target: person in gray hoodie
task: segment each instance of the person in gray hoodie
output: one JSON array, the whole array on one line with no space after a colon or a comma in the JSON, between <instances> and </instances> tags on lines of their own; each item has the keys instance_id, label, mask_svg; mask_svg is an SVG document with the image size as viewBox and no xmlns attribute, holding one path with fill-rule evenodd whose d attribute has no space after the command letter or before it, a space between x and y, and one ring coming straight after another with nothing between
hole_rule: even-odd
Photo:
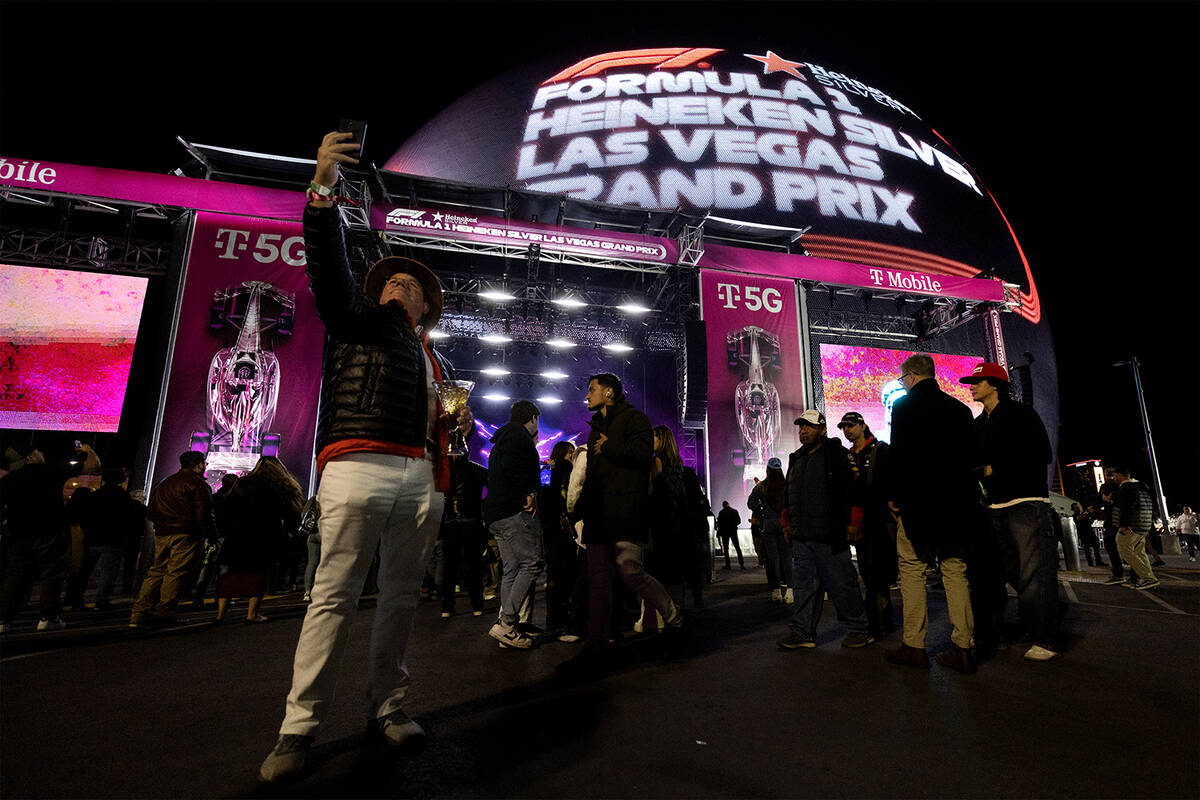
<instances>
[{"instance_id":1,"label":"person in gray hoodie","mask_svg":"<svg viewBox=\"0 0 1200 800\"><path fill-rule=\"evenodd\" d=\"M509 423L501 427L491 439L492 447L488 465L488 493L484 507L484 520L499 546L503 570L500 595L500 617L488 634L506 647L530 649L536 640L520 627L521 607L545 567L543 538L540 524L535 518L540 480L540 466L536 442L540 414L536 405L527 400L518 400L511 408Z\"/></svg>"}]
</instances>

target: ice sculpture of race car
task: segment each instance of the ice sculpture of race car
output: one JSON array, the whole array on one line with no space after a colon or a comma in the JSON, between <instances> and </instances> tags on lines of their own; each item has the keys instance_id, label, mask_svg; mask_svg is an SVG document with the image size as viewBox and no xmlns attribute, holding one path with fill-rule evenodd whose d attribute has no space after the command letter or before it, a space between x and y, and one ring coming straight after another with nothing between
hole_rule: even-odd
<instances>
[{"instance_id":1,"label":"ice sculpture of race car","mask_svg":"<svg viewBox=\"0 0 1200 800\"><path fill-rule=\"evenodd\" d=\"M748 485L756 477L765 477L766 462L773 456L781 425L781 404L776 386L766 378L768 370L777 375L780 363L779 340L777 336L756 326L748 326L727 335L727 350L730 368L747 367L746 377L735 388L735 416L744 441L743 461L744 481Z\"/></svg>"},{"instance_id":2,"label":"ice sculpture of race car","mask_svg":"<svg viewBox=\"0 0 1200 800\"><path fill-rule=\"evenodd\" d=\"M275 416L280 386L280 367L271 345L270 331L282 336L291 336L295 309L294 295L260 281L248 281L238 286L214 292L210 318L210 330L237 329L237 338L233 345L219 349L213 356L209 370L206 390L208 430L194 432L191 449L207 452L209 473L245 472L252 468L261 455L278 455L279 436L269 432Z\"/></svg>"}]
</instances>

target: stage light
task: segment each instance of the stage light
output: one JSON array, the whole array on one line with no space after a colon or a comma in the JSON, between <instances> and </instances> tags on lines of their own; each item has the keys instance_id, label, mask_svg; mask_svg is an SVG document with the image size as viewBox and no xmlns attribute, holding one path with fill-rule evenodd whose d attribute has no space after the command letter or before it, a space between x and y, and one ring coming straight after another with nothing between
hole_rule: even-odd
<instances>
[{"instance_id":1,"label":"stage light","mask_svg":"<svg viewBox=\"0 0 1200 800\"><path fill-rule=\"evenodd\" d=\"M441 330L435 329L428 332L429 338L437 340L442 340L450 337L450 334Z\"/></svg>"},{"instance_id":2,"label":"stage light","mask_svg":"<svg viewBox=\"0 0 1200 800\"><path fill-rule=\"evenodd\" d=\"M617 309L626 313L637 315L649 313L652 309L635 302L630 302L616 306Z\"/></svg>"},{"instance_id":3,"label":"stage light","mask_svg":"<svg viewBox=\"0 0 1200 800\"><path fill-rule=\"evenodd\" d=\"M634 348L628 345L620 343L611 343L609 344L603 345L603 349L615 353L622 353L631 352Z\"/></svg>"},{"instance_id":4,"label":"stage light","mask_svg":"<svg viewBox=\"0 0 1200 800\"><path fill-rule=\"evenodd\" d=\"M535 399L539 403L549 405L557 405L563 402L561 398L550 396L540 396Z\"/></svg>"},{"instance_id":5,"label":"stage light","mask_svg":"<svg viewBox=\"0 0 1200 800\"><path fill-rule=\"evenodd\" d=\"M510 371L501 367L487 367L481 370L481 373L490 376L506 376L510 374Z\"/></svg>"},{"instance_id":6,"label":"stage light","mask_svg":"<svg viewBox=\"0 0 1200 800\"><path fill-rule=\"evenodd\" d=\"M568 349L576 347L576 343L563 339L552 339L546 341L545 344L551 347L561 349Z\"/></svg>"},{"instance_id":7,"label":"stage light","mask_svg":"<svg viewBox=\"0 0 1200 800\"><path fill-rule=\"evenodd\" d=\"M497 302L503 302L515 300L516 296L506 291L500 290L488 290L477 293L480 298Z\"/></svg>"},{"instance_id":8,"label":"stage light","mask_svg":"<svg viewBox=\"0 0 1200 800\"><path fill-rule=\"evenodd\" d=\"M500 393L488 393L483 395L483 399L490 401L499 402L510 400L511 396Z\"/></svg>"},{"instance_id":9,"label":"stage light","mask_svg":"<svg viewBox=\"0 0 1200 800\"><path fill-rule=\"evenodd\" d=\"M550 379L555 380L564 379L569 377L566 373L556 370L548 370L541 373L541 376Z\"/></svg>"},{"instance_id":10,"label":"stage light","mask_svg":"<svg viewBox=\"0 0 1200 800\"><path fill-rule=\"evenodd\" d=\"M554 304L564 308L577 309L587 307L587 303L580 299L572 296L563 296L550 301Z\"/></svg>"},{"instance_id":11,"label":"stage light","mask_svg":"<svg viewBox=\"0 0 1200 800\"><path fill-rule=\"evenodd\" d=\"M511 337L499 334L485 334L478 337L481 341L491 344L504 344L512 341Z\"/></svg>"}]
</instances>

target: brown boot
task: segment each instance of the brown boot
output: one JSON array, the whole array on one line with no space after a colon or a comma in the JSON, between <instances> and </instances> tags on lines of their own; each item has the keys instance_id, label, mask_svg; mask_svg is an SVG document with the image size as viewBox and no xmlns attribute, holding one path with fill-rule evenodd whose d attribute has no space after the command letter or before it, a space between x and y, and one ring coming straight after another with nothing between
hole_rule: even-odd
<instances>
[{"instance_id":1,"label":"brown boot","mask_svg":"<svg viewBox=\"0 0 1200 800\"><path fill-rule=\"evenodd\" d=\"M884 656L886 661L893 664L910 666L919 669L929 669L930 667L925 648L915 648L902 643L899 648L885 651Z\"/></svg>"},{"instance_id":2,"label":"brown boot","mask_svg":"<svg viewBox=\"0 0 1200 800\"><path fill-rule=\"evenodd\" d=\"M950 668L964 674L974 674L976 670L976 661L974 649L964 649L952 643L950 649L938 655L935 660L942 666Z\"/></svg>"}]
</instances>

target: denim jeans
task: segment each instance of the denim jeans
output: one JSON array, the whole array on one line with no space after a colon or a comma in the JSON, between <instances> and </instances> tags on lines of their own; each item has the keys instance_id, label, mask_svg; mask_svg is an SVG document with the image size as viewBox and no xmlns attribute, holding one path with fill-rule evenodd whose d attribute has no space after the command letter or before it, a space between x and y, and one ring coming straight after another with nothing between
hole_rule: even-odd
<instances>
[{"instance_id":1,"label":"denim jeans","mask_svg":"<svg viewBox=\"0 0 1200 800\"><path fill-rule=\"evenodd\" d=\"M768 584L770 589L792 586L792 560L789 545L778 526L773 530L768 524L763 537L763 544Z\"/></svg>"},{"instance_id":2,"label":"denim jeans","mask_svg":"<svg viewBox=\"0 0 1200 800\"><path fill-rule=\"evenodd\" d=\"M501 621L508 625L516 625L520 620L521 608L527 597L532 595L537 579L545 568L543 541L541 525L530 513L523 511L515 515L491 523L488 528L499 546L503 569L501 581L500 602Z\"/></svg>"},{"instance_id":3,"label":"denim jeans","mask_svg":"<svg viewBox=\"0 0 1200 800\"><path fill-rule=\"evenodd\" d=\"M97 573L97 591L95 599L97 604L104 604L109 602L123 555L123 549L119 546L90 547L89 557L96 565Z\"/></svg>"},{"instance_id":4,"label":"denim jeans","mask_svg":"<svg viewBox=\"0 0 1200 800\"><path fill-rule=\"evenodd\" d=\"M1017 591L1020 619L1034 643L1051 650L1059 650L1058 557L1058 540L1052 518L1053 507L1045 501L1030 501L999 509L989 509L990 521L999 546L1006 580Z\"/></svg>"},{"instance_id":5,"label":"denim jeans","mask_svg":"<svg viewBox=\"0 0 1200 800\"><path fill-rule=\"evenodd\" d=\"M793 539L791 543L792 563L792 585L795 591L795 606L789 626L790 630L805 639L814 641L823 606L823 592L827 592L834 604L838 620L847 626L850 633L867 633L868 623L858 581L848 548L835 552L829 544L811 541L800 541Z\"/></svg>"}]
</instances>

